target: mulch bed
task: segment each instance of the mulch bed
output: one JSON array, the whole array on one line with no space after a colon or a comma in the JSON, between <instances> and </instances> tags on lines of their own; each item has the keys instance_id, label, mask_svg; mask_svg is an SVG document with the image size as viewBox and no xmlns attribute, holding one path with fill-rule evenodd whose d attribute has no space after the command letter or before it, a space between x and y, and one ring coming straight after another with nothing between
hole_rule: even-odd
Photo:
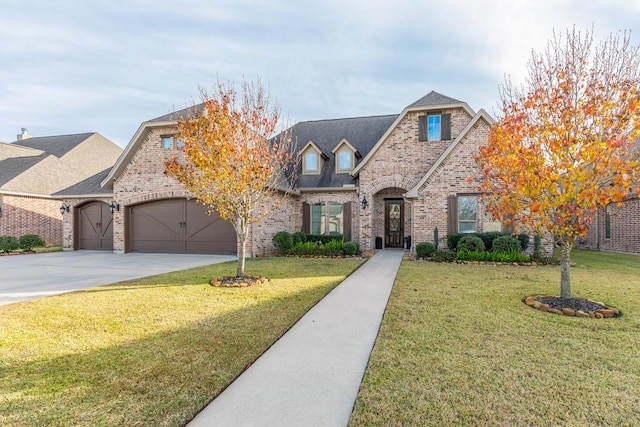
<instances>
[{"instance_id":1,"label":"mulch bed","mask_svg":"<svg viewBox=\"0 0 640 427\"><path fill-rule=\"evenodd\" d=\"M210 285L216 287L247 287L264 283L268 283L268 279L266 277L254 276L244 275L246 276L231 276L215 278L210 281Z\"/></svg>"},{"instance_id":2,"label":"mulch bed","mask_svg":"<svg viewBox=\"0 0 640 427\"><path fill-rule=\"evenodd\" d=\"M623 314L617 309L606 305L602 303L580 298L564 298L556 296L529 296L523 302L527 305L535 309L545 312L568 316L596 318L617 318Z\"/></svg>"}]
</instances>

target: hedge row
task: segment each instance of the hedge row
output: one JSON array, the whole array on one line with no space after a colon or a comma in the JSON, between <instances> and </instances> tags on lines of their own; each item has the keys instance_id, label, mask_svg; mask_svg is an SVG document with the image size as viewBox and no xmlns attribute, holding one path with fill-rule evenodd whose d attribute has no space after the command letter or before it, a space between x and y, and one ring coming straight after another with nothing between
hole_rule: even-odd
<instances>
[{"instance_id":1,"label":"hedge row","mask_svg":"<svg viewBox=\"0 0 640 427\"><path fill-rule=\"evenodd\" d=\"M302 232L291 233L284 231L274 234L273 241L280 255L315 256L331 256L356 255L360 253L360 245L356 242L344 242L343 235L309 235Z\"/></svg>"},{"instance_id":2,"label":"hedge row","mask_svg":"<svg viewBox=\"0 0 640 427\"><path fill-rule=\"evenodd\" d=\"M17 238L13 236L0 236L0 252L12 252L16 251L20 249L23 251L30 251L36 247L41 247L45 246L45 242L40 236L33 234L27 234L21 236Z\"/></svg>"}]
</instances>

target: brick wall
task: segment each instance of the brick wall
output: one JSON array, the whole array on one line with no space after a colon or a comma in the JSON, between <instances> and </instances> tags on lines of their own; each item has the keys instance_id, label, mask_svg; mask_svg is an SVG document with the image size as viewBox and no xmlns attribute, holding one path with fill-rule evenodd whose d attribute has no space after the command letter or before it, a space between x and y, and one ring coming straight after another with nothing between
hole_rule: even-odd
<instances>
[{"instance_id":1,"label":"brick wall","mask_svg":"<svg viewBox=\"0 0 640 427\"><path fill-rule=\"evenodd\" d=\"M36 234L43 238L48 246L58 246L62 245L62 216L59 209L61 204L61 200L31 196L16 196L3 194L1 197L0 204L2 211L0 215L0 235L8 235L18 237L25 234Z\"/></svg>"},{"instance_id":2,"label":"brick wall","mask_svg":"<svg viewBox=\"0 0 640 427\"><path fill-rule=\"evenodd\" d=\"M640 199L628 199L620 207L613 203L610 207L610 237L606 237L605 228L606 215L604 208L598 209L588 233L579 246L590 249L636 253L640 253Z\"/></svg>"}]
</instances>

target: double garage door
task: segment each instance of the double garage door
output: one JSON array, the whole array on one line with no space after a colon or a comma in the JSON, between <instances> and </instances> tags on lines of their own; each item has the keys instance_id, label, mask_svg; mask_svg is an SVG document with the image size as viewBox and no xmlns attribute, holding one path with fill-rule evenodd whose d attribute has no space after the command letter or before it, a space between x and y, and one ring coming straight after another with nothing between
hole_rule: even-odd
<instances>
[{"instance_id":1,"label":"double garage door","mask_svg":"<svg viewBox=\"0 0 640 427\"><path fill-rule=\"evenodd\" d=\"M236 241L236 233L231 223L223 220L216 214L207 215L205 207L191 200L181 199L169 199L156 201L129 207L128 235L130 251L137 252L178 253L209 254L233 254L237 252Z\"/></svg>"}]
</instances>

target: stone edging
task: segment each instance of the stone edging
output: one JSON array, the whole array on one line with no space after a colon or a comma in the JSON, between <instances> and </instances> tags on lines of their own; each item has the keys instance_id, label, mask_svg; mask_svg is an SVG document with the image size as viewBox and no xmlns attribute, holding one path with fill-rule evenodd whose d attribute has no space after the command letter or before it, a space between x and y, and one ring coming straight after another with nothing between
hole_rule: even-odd
<instances>
[{"instance_id":1,"label":"stone edging","mask_svg":"<svg viewBox=\"0 0 640 427\"><path fill-rule=\"evenodd\" d=\"M539 295L537 296L530 296L525 299L524 302L529 307L545 312L561 315L588 318L612 318L621 316L619 310L615 308L607 306L604 303L588 300L587 301L595 303L604 307L593 312L585 312L581 310L574 310L570 308L564 308L561 310L553 308L546 304L541 303L538 299L547 297L552 298L557 298L557 296L543 296Z\"/></svg>"}]
</instances>

